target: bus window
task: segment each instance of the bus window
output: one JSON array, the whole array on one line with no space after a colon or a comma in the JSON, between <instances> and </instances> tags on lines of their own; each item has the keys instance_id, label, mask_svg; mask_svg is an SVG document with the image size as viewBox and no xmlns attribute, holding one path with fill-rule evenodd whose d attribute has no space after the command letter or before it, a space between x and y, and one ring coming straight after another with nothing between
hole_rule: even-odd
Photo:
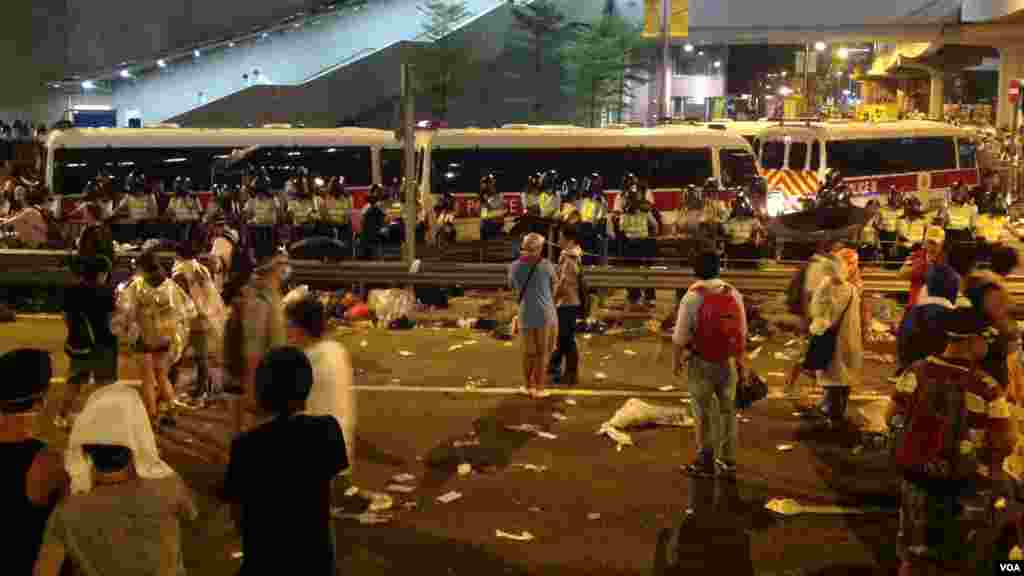
<instances>
[{"instance_id":1,"label":"bus window","mask_svg":"<svg viewBox=\"0 0 1024 576\"><path fill-rule=\"evenodd\" d=\"M761 162L762 168L766 170L778 170L784 168L785 150L785 143L781 141L768 141L763 143Z\"/></svg>"},{"instance_id":2,"label":"bus window","mask_svg":"<svg viewBox=\"0 0 1024 576\"><path fill-rule=\"evenodd\" d=\"M713 177L713 171L711 150L707 148L701 149L672 150L656 149L648 149L649 183L650 188L682 188L689 185L701 185L709 178Z\"/></svg>"},{"instance_id":3,"label":"bus window","mask_svg":"<svg viewBox=\"0 0 1024 576\"><path fill-rule=\"evenodd\" d=\"M959 169L972 169L977 167L977 146L974 142L967 140L958 140L959 150Z\"/></svg>"},{"instance_id":4,"label":"bus window","mask_svg":"<svg viewBox=\"0 0 1024 576\"><path fill-rule=\"evenodd\" d=\"M809 171L817 173L821 164L821 146L820 141L816 140L812 142L811 151Z\"/></svg>"},{"instance_id":5,"label":"bus window","mask_svg":"<svg viewBox=\"0 0 1024 576\"><path fill-rule=\"evenodd\" d=\"M742 186L748 185L758 174L755 160L752 154L745 150L735 149L722 149L720 153L721 175L723 186L727 187Z\"/></svg>"},{"instance_id":6,"label":"bus window","mask_svg":"<svg viewBox=\"0 0 1024 576\"><path fill-rule=\"evenodd\" d=\"M381 149L381 173L384 185L389 185L396 179L400 180L404 174L404 151L399 149Z\"/></svg>"},{"instance_id":7,"label":"bus window","mask_svg":"<svg viewBox=\"0 0 1024 576\"><path fill-rule=\"evenodd\" d=\"M910 173L924 171L951 170L956 168L956 150L953 137L924 137L920 138L899 138L871 140L830 141L826 146L829 169L838 170L845 177L856 177L887 174Z\"/></svg>"},{"instance_id":8,"label":"bus window","mask_svg":"<svg viewBox=\"0 0 1024 576\"><path fill-rule=\"evenodd\" d=\"M294 175L296 170L301 167L307 168L310 173L324 177L343 176L347 186L369 186L372 182L372 155L369 147L332 147L330 148L273 148L261 149L254 156L254 162L267 170L273 188L282 189L286 180Z\"/></svg>"},{"instance_id":9,"label":"bus window","mask_svg":"<svg viewBox=\"0 0 1024 576\"><path fill-rule=\"evenodd\" d=\"M788 162L789 169L797 171L804 171L807 165L806 163L807 159L808 145L803 142L794 142L791 143L790 147L789 164Z\"/></svg>"}]
</instances>

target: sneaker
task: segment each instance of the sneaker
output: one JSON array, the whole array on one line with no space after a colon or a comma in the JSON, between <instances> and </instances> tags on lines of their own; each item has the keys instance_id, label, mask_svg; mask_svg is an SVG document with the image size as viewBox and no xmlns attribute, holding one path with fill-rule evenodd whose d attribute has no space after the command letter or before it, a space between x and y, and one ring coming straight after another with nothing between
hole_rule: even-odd
<instances>
[{"instance_id":1,"label":"sneaker","mask_svg":"<svg viewBox=\"0 0 1024 576\"><path fill-rule=\"evenodd\" d=\"M684 467L683 469L685 473L691 476L701 478L710 478L714 477L716 472L714 460L710 458L698 456L694 462Z\"/></svg>"},{"instance_id":2,"label":"sneaker","mask_svg":"<svg viewBox=\"0 0 1024 576\"><path fill-rule=\"evenodd\" d=\"M736 479L736 467L735 462L727 461L719 459L715 459L715 465L718 475L726 479Z\"/></svg>"}]
</instances>

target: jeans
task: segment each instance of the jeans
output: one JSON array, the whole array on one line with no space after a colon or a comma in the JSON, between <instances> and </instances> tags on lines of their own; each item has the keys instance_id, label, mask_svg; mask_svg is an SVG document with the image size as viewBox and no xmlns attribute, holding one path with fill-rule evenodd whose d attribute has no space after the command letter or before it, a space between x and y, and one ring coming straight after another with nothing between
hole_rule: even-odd
<instances>
[{"instance_id":1,"label":"jeans","mask_svg":"<svg viewBox=\"0 0 1024 576\"><path fill-rule=\"evenodd\" d=\"M702 456L717 455L719 459L735 464L737 443L736 409L735 401L738 376L735 366L731 361L726 365L707 362L693 355L688 363L688 382L695 421L696 440Z\"/></svg>"},{"instance_id":2,"label":"jeans","mask_svg":"<svg viewBox=\"0 0 1024 576\"><path fill-rule=\"evenodd\" d=\"M557 310L558 322L558 329L557 346L550 359L549 372L560 373L563 356L569 358L577 356L576 327L580 306L559 306Z\"/></svg>"}]
</instances>

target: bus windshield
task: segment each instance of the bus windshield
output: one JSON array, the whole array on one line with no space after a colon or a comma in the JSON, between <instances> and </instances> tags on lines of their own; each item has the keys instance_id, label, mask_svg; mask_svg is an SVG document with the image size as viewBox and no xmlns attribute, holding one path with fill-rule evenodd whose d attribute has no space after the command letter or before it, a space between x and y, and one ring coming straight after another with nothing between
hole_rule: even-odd
<instances>
[{"instance_id":1,"label":"bus windshield","mask_svg":"<svg viewBox=\"0 0 1024 576\"><path fill-rule=\"evenodd\" d=\"M827 164L830 169L837 171L845 177L859 177L877 175L910 173L926 171L953 170L957 168L957 150L953 137L909 137L882 139L829 141L826 146Z\"/></svg>"},{"instance_id":2,"label":"bus windshield","mask_svg":"<svg viewBox=\"0 0 1024 576\"><path fill-rule=\"evenodd\" d=\"M53 151L53 192L62 195L82 194L86 184L102 171L108 172L116 179L122 179L132 172L143 173L149 178L162 182L168 190L174 179L180 176L190 178L196 191L210 190L212 184L240 184L240 174L217 175L213 182L216 167L232 153L233 149L209 148L166 149L160 148L116 149L57 149ZM266 169L275 188L283 188L285 181L300 167L306 167L311 174L325 177L344 176L347 186L369 186L372 182L372 150L365 146L323 148L298 147L292 148L259 148L246 157L246 162Z\"/></svg>"},{"instance_id":3,"label":"bus windshield","mask_svg":"<svg viewBox=\"0 0 1024 576\"><path fill-rule=\"evenodd\" d=\"M755 158L750 152L740 149L723 149L720 153L722 185L726 187L744 186L749 185L758 175Z\"/></svg>"}]
</instances>

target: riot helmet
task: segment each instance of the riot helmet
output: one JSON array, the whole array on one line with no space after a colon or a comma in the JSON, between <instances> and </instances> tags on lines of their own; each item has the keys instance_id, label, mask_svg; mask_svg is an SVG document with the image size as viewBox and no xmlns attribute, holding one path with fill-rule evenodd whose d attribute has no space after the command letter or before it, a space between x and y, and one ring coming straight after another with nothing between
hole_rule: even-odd
<instances>
[{"instance_id":1,"label":"riot helmet","mask_svg":"<svg viewBox=\"0 0 1024 576\"><path fill-rule=\"evenodd\" d=\"M479 185L479 195L483 198L487 198L496 194L497 194L496 177L491 172L481 177Z\"/></svg>"}]
</instances>

